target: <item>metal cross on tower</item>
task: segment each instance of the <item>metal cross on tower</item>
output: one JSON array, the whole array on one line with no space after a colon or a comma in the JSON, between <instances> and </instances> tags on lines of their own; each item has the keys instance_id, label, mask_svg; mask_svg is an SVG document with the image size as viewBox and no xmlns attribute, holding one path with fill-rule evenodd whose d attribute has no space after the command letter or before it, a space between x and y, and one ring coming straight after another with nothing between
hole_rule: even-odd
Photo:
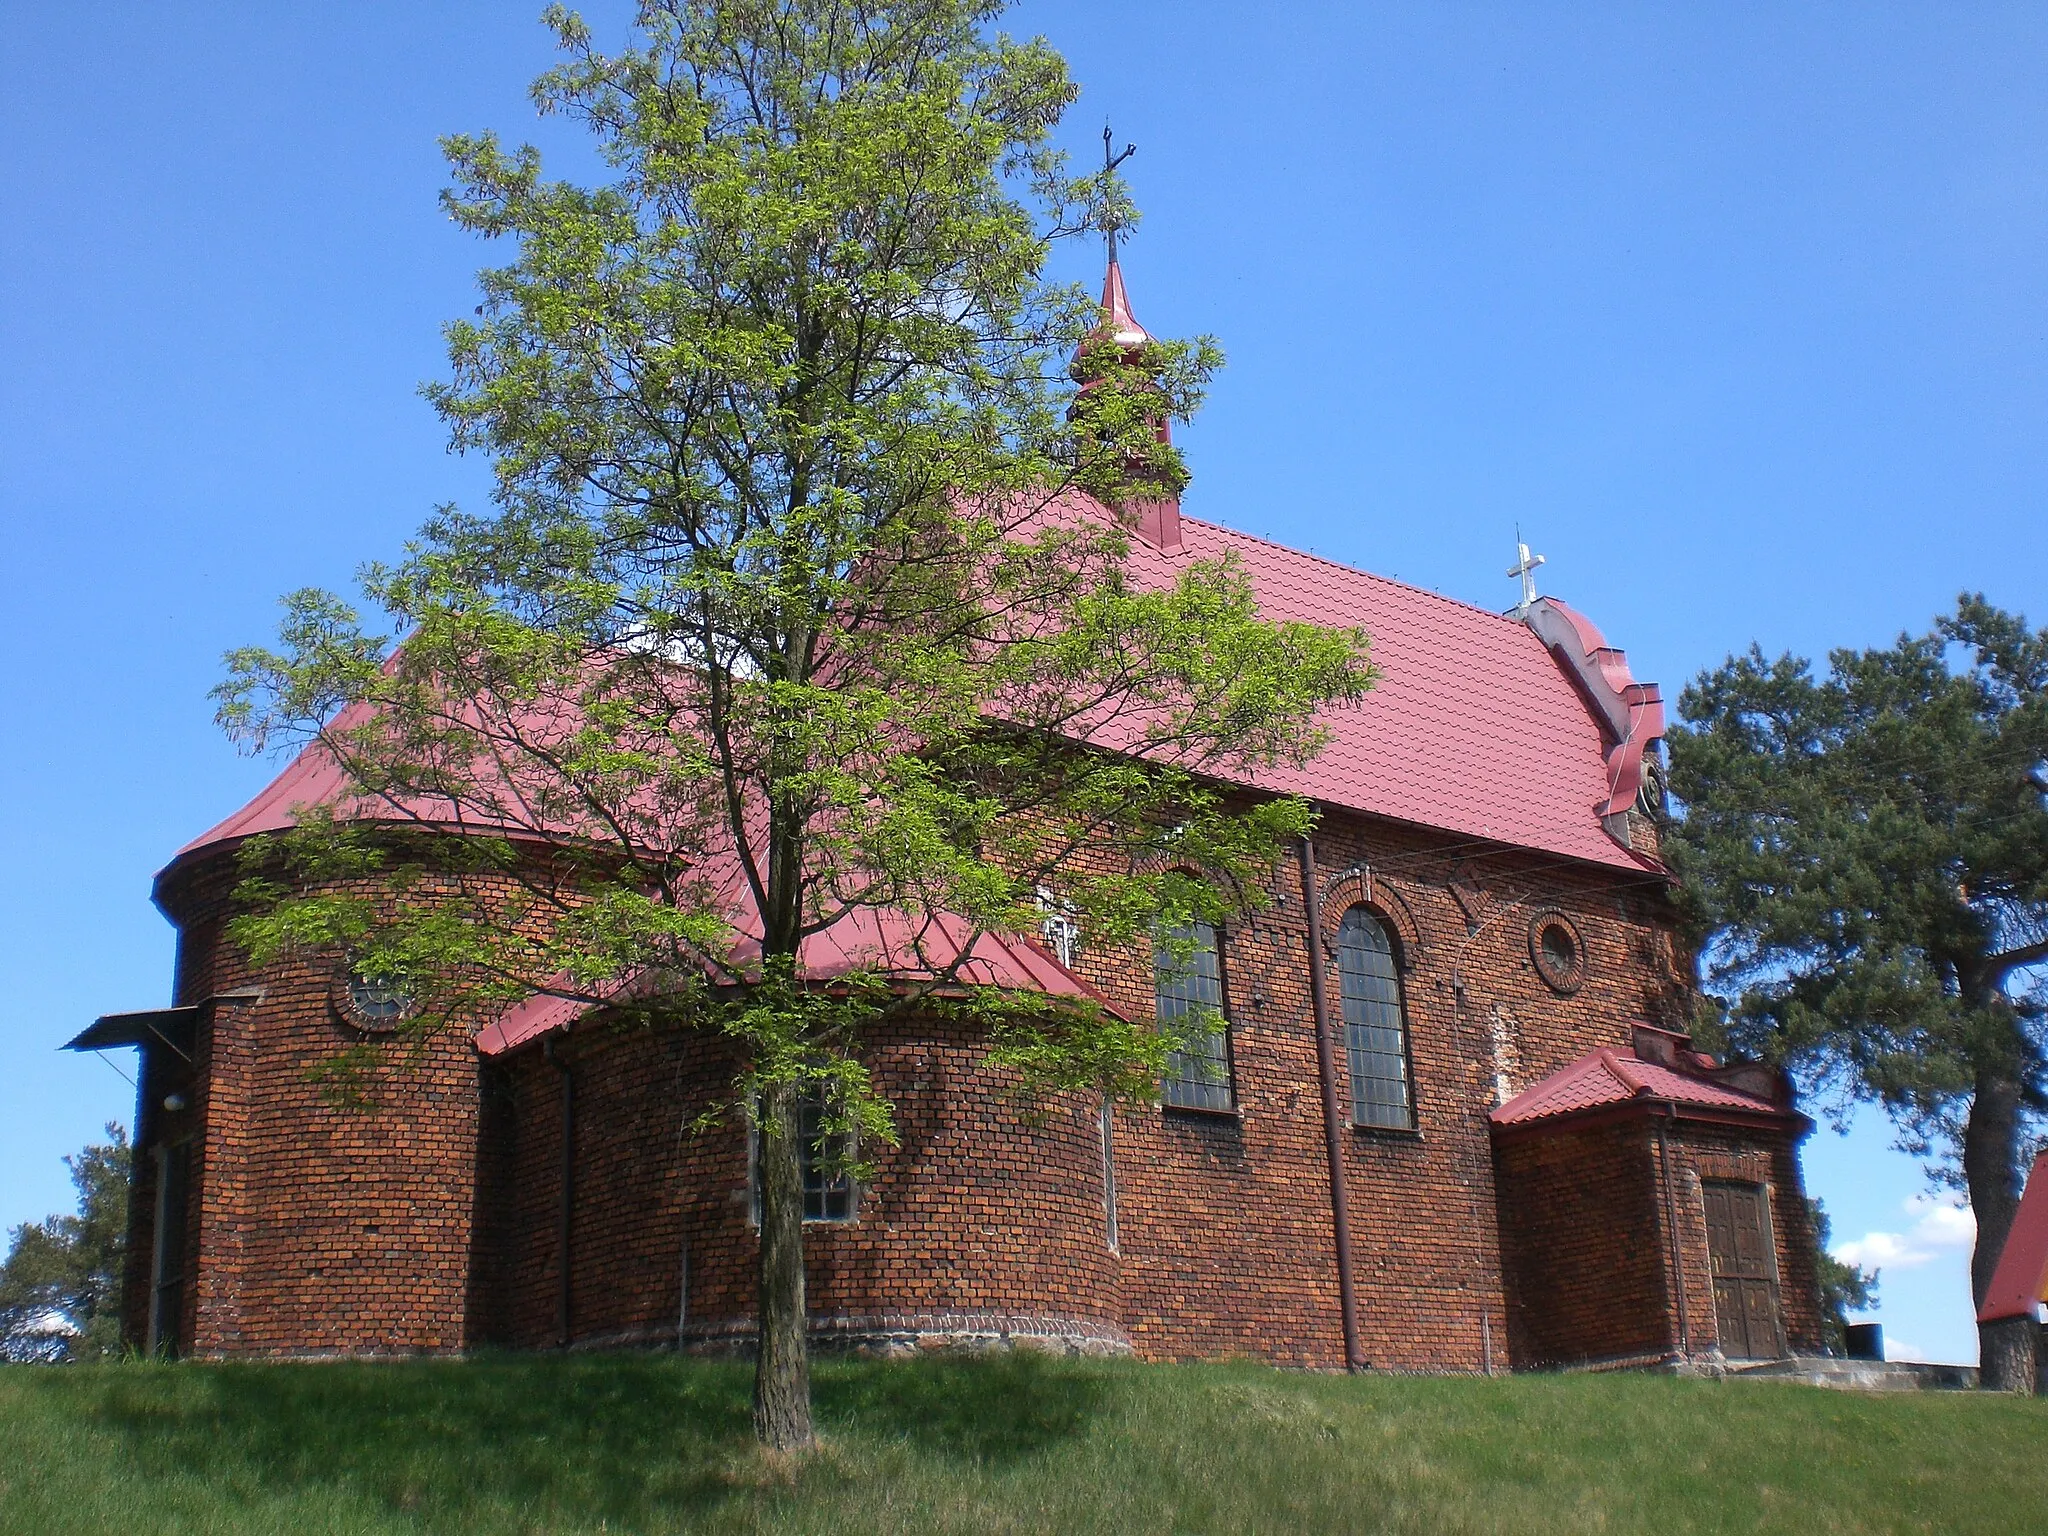
<instances>
[{"instance_id":1,"label":"metal cross on tower","mask_svg":"<svg viewBox=\"0 0 2048 1536\"><path fill-rule=\"evenodd\" d=\"M1505 573L1520 578L1522 589L1520 608L1525 610L1537 600L1534 571L1545 563L1545 557L1539 554L1532 555L1529 546L1520 540L1519 525L1516 531L1518 562Z\"/></svg>"},{"instance_id":2,"label":"metal cross on tower","mask_svg":"<svg viewBox=\"0 0 2048 1536\"><path fill-rule=\"evenodd\" d=\"M1113 132L1106 123L1103 133L1104 155L1104 196L1106 201L1110 188L1110 180L1116 168L1135 153L1136 145L1127 143L1120 153L1113 153ZM1114 264L1117 260L1117 224L1105 221L1105 229L1109 263Z\"/></svg>"}]
</instances>

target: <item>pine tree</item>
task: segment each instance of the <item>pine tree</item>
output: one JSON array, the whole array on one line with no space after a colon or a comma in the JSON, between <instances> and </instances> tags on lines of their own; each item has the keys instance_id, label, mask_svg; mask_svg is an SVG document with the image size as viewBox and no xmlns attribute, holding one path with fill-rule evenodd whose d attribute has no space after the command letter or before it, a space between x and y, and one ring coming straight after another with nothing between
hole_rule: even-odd
<instances>
[{"instance_id":1,"label":"pine tree","mask_svg":"<svg viewBox=\"0 0 2048 1536\"><path fill-rule=\"evenodd\" d=\"M2042 1112L2048 1000L2037 969L2048 959L2048 634L1968 593L1932 632L1878 650L1834 652L1826 679L1790 656L1769 662L1757 649L1694 681L1680 700L1684 726L1671 734L1671 787L1684 808L1669 845L1700 925L1707 982L1733 990L1727 1024L1736 1043L1888 1109L1912 1149L1932 1155L1967 1191L1978 1225L1972 1284L1980 1302L2017 1209L2028 1118ZM1985 1385L2032 1390L2033 1327L1992 1324L1979 1329Z\"/></svg>"}]
</instances>

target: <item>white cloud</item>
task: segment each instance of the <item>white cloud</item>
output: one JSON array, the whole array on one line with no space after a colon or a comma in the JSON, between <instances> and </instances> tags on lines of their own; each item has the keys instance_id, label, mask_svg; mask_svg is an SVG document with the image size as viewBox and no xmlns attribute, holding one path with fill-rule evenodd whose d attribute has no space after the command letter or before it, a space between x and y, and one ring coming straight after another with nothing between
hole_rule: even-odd
<instances>
[{"instance_id":1,"label":"white cloud","mask_svg":"<svg viewBox=\"0 0 2048 1536\"><path fill-rule=\"evenodd\" d=\"M1975 1218L1967 1205L1955 1196L1920 1193L1909 1197L1902 1205L1903 1212L1914 1219L1904 1232L1870 1231L1860 1238L1838 1244L1831 1250L1835 1257L1863 1269L1898 1269L1918 1267L1935 1259L1943 1252L1969 1248L1975 1240Z\"/></svg>"},{"instance_id":2,"label":"white cloud","mask_svg":"<svg viewBox=\"0 0 2048 1536\"><path fill-rule=\"evenodd\" d=\"M1835 1257L1859 1269L1876 1269L1912 1267L1933 1258L1932 1253L1914 1249L1903 1234L1873 1231L1858 1239L1836 1245L1833 1251Z\"/></svg>"},{"instance_id":3,"label":"white cloud","mask_svg":"<svg viewBox=\"0 0 2048 1536\"><path fill-rule=\"evenodd\" d=\"M1912 1197L1907 1203L1908 1210L1920 1213L1913 1232L1930 1246L1938 1248L1969 1248L1974 1244L1976 1233L1974 1214L1960 1197L1936 1197L1922 1194Z\"/></svg>"}]
</instances>

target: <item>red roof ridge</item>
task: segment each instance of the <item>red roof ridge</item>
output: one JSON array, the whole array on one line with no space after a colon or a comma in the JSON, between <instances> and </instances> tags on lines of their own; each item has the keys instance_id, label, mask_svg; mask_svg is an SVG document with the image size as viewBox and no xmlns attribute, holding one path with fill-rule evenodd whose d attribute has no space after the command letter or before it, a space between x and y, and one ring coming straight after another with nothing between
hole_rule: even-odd
<instances>
[{"instance_id":1,"label":"red roof ridge","mask_svg":"<svg viewBox=\"0 0 2048 1536\"><path fill-rule=\"evenodd\" d=\"M1631 1070L1625 1058L1613 1048L1602 1047L1597 1053L1612 1075L1636 1096L1654 1092L1651 1083L1642 1075Z\"/></svg>"},{"instance_id":2,"label":"red roof ridge","mask_svg":"<svg viewBox=\"0 0 2048 1536\"><path fill-rule=\"evenodd\" d=\"M1402 590L1519 628L1527 628L1512 612L1503 613L1411 583L1234 527L1182 513L1182 522L1270 548L1297 558L1321 564L1382 585Z\"/></svg>"}]
</instances>

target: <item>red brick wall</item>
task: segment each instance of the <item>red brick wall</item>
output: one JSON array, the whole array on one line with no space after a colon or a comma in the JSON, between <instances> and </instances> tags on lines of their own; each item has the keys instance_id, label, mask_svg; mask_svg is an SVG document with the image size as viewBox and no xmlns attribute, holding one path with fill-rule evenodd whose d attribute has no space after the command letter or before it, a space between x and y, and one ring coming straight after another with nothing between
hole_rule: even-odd
<instances>
[{"instance_id":1,"label":"red brick wall","mask_svg":"<svg viewBox=\"0 0 2048 1536\"><path fill-rule=\"evenodd\" d=\"M811 1309L825 1323L915 1333L921 1313L936 1331L1065 1327L1160 1358L1239 1354L1306 1366L1340 1366L1342 1344L1298 874L1290 860L1273 872L1274 905L1224 934L1238 1111L1223 1117L1127 1106L1115 1116L1121 1253L1107 1246L1095 1106L1074 1101L1027 1120L969 1039L937 1029L876 1039L871 1064L902 1125L903 1149L884 1153L854 1225L811 1228ZM480 1072L467 1044L448 1035L380 1073L372 1115L326 1107L304 1073L352 1039L334 1014L324 969L288 964L260 977L200 936L219 909L224 861L171 902L194 939L180 995L193 998L260 981L266 999L202 1032L204 1086L191 1113L205 1128L195 1223L202 1272L186 1336L205 1354L552 1345L556 1335L560 1079L536 1046ZM1507 1359L1510 1330L1487 1114L1497 1100L1599 1044L1626 1046L1632 1020L1678 1023L1684 997L1660 883L1332 815L1318 834L1329 944L1352 901L1369 901L1399 942L1418 1112L1413 1131L1343 1130L1364 1357L1381 1368L1466 1371ZM708 1339L742 1326L753 1310L753 1236L747 1221L743 1130L685 1131L729 1079L712 1043L690 1032L583 1027L557 1042L578 1091L571 1330L578 1342L674 1337L688 1236L691 1334ZM1589 953L1585 985L1568 997L1546 987L1528 957L1530 917L1553 905L1573 917ZM1140 1018L1152 1013L1150 956L1086 946L1077 967ZM1337 1026L1338 1097L1350 1104Z\"/></svg>"},{"instance_id":2,"label":"red brick wall","mask_svg":"<svg viewBox=\"0 0 2048 1536\"><path fill-rule=\"evenodd\" d=\"M178 1348L201 1356L444 1351L465 1347L477 1127L477 1057L465 1034L446 1033L391 1048L369 1075L370 1110L330 1104L308 1074L361 1037L344 1023L335 1006L332 964L293 960L258 970L218 934L234 866L225 856L187 873L166 893L166 905L188 936L180 951L179 1002L197 1002L229 990L260 985L261 1002L208 1008L200 1021L193 1100L178 1125L160 1121L148 1128L152 1137L190 1131L193 1153L188 1246L192 1278ZM137 1189L138 1209L154 1198L153 1187ZM153 1234L136 1233L146 1253ZM147 1314L136 1306L131 1327Z\"/></svg>"},{"instance_id":3,"label":"red brick wall","mask_svg":"<svg viewBox=\"0 0 2048 1536\"><path fill-rule=\"evenodd\" d=\"M1298 878L1290 863L1274 872L1280 903L1226 931L1224 943L1238 1109L1227 1117L1127 1106L1115 1118L1121 1253L1109 1253L1102 1220L1099 1144L1092 1106L1063 1103L1041 1125L1026 1126L967 1040L924 1037L877 1043L876 1077L902 1117L904 1150L885 1154L854 1227L811 1226L811 1308L822 1325L926 1313L1058 1316L1125 1330L1138 1352L1158 1359L1240 1354L1300 1365L1340 1366L1342 1341ZM1626 1045L1634 1019L1674 1021L1681 997L1657 884L1515 859L1449 865L1423 835L1326 823L1319 840L1330 942L1348 904L1369 895L1401 942L1419 1121L1413 1132L1344 1131L1363 1350L1374 1366L1469 1371L1509 1357L1488 1122L1499 1071L1511 1092L1599 1044ZM696 1139L679 1131L725 1080L713 1050L689 1036L595 1030L566 1037L559 1053L579 1076L572 1334L579 1340L674 1337L686 1225L691 1249L691 1331L714 1337L752 1316L753 1237L745 1219L745 1135L733 1126ZM485 1219L503 1259L481 1282L504 1306L492 1337L531 1346L555 1338L560 1082L535 1048L507 1061L506 1198ZM1569 998L1547 988L1528 959L1529 918L1552 905L1572 914L1590 951L1585 985ZM1077 968L1140 1017L1152 1012L1149 956L1085 948ZM1656 1222L1637 1199L1608 1218ZM1349 1111L1339 1031L1339 1096Z\"/></svg>"},{"instance_id":4,"label":"red brick wall","mask_svg":"<svg viewBox=\"0 0 2048 1536\"><path fill-rule=\"evenodd\" d=\"M1504 1141L1497 1150L1500 1185L1500 1224L1509 1275L1510 1338L1516 1367L1533 1368L1637 1357L1661 1357L1674 1348L1673 1305L1656 1173L1647 1127L1639 1120Z\"/></svg>"},{"instance_id":5,"label":"red brick wall","mask_svg":"<svg viewBox=\"0 0 2048 1536\"><path fill-rule=\"evenodd\" d=\"M756 1235L750 1221L746 1131L734 1122L694 1135L686 1125L729 1092L731 1068L716 1039L684 1028L621 1023L585 1027L558 1041L553 1061L536 1045L503 1063L507 1113L492 1128L509 1142L504 1178L491 1189L486 1223L498 1237L482 1282L501 1307L490 1336L529 1348L558 1338L562 1098L560 1066L575 1077L570 1336L577 1343L675 1338L686 1247L689 1261L688 1331L692 1342L716 1342L746 1330L755 1312ZM1072 1331L1109 1342L1120 1339L1114 1262L1104 1243L1099 1147L1094 1112L1063 1104L1034 1124L1021 1118L976 1042L953 1026L933 1025L876 1039L868 1059L881 1090L894 1101L900 1147L875 1149L876 1174L861 1191L856 1221L807 1226L807 1295L816 1328L872 1333L916 1332L921 1314L980 1319L1002 1318L1024 1331Z\"/></svg>"},{"instance_id":6,"label":"red brick wall","mask_svg":"<svg viewBox=\"0 0 2048 1536\"><path fill-rule=\"evenodd\" d=\"M160 1147L183 1146L188 1158L188 1200L182 1237L184 1282L181 1307L159 1346L177 1353L189 1346L194 1325L198 1246L202 1226L199 1194L208 1151L206 1134L210 1079L206 1067L212 1055L211 1021L202 1014L189 1061L165 1043L152 1042L142 1050L133 1146L128 1239L124 1264L123 1337L130 1346L141 1350L148 1341L154 1271ZM182 923L175 964L173 1004L179 1006L200 1002L214 991L211 979L219 937L220 918L217 902L195 908ZM166 1105L172 1094L184 1099L184 1107L174 1111Z\"/></svg>"},{"instance_id":7,"label":"red brick wall","mask_svg":"<svg viewBox=\"0 0 2048 1536\"><path fill-rule=\"evenodd\" d=\"M1816 1241L1805 1204L1796 1144L1784 1137L1751 1137L1735 1131L1680 1120L1669 1133L1674 1191L1686 1277L1687 1318L1692 1352L1700 1353L1719 1344L1706 1232L1703 1181L1714 1180L1762 1186L1773 1232L1781 1316L1789 1348L1795 1353L1816 1353L1824 1342L1816 1262Z\"/></svg>"},{"instance_id":8,"label":"red brick wall","mask_svg":"<svg viewBox=\"0 0 2048 1536\"><path fill-rule=\"evenodd\" d=\"M1316 839L1330 958L1345 909L1366 902L1398 942L1418 1121L1412 1133L1347 1127L1343 1134L1363 1356L1376 1367L1422 1370L1481 1370L1491 1334L1497 1363L1507 1359L1490 1130L1498 1067L1511 1093L1598 1045L1626 1045L1633 1019L1677 1020L1683 992L1673 965L1662 886L1656 881L1444 846L1441 837L1327 815ZM1131 1333L1141 1352L1164 1358L1235 1353L1323 1368L1344 1363L1298 869L1289 862L1275 871L1272 906L1226 933L1225 956L1240 1115L1221 1123L1154 1107L1118 1116L1125 1217L1124 1283ZM1573 917L1589 951L1584 984L1570 997L1553 992L1535 972L1527 947L1531 917L1555 905ZM1084 954L1081 970L1140 1016L1151 1011L1149 959ZM1333 963L1330 997L1340 1104L1348 1123L1350 1094ZM1505 1016L1506 1060L1495 1060L1495 1010Z\"/></svg>"},{"instance_id":9,"label":"red brick wall","mask_svg":"<svg viewBox=\"0 0 2048 1536\"><path fill-rule=\"evenodd\" d=\"M1643 1114L1586 1125L1517 1131L1497 1147L1504 1251L1507 1257L1515 1364L1540 1367L1669 1354L1704 1357L1720 1347L1701 1181L1724 1180L1763 1186L1773 1232L1781 1316L1792 1353L1816 1353L1823 1343L1813 1234L1804 1204L1795 1141L1778 1131L1738 1129L1682 1119L1667 1124ZM1683 1306L1672 1276L1672 1216L1683 1281ZM1663 1158L1668 1150L1670 1181L1667 1191Z\"/></svg>"},{"instance_id":10,"label":"red brick wall","mask_svg":"<svg viewBox=\"0 0 2048 1536\"><path fill-rule=\"evenodd\" d=\"M163 1104L174 1093L193 1101L198 1095L193 1067L160 1045L142 1051L129 1192L128 1240L123 1260L122 1333L124 1342L138 1351L147 1345L155 1270L158 1187L158 1147L189 1140L197 1123L197 1110L168 1111ZM173 1321L171 1345L189 1336L189 1315ZM187 1255L196 1230L196 1213L188 1212L185 1231Z\"/></svg>"}]
</instances>

